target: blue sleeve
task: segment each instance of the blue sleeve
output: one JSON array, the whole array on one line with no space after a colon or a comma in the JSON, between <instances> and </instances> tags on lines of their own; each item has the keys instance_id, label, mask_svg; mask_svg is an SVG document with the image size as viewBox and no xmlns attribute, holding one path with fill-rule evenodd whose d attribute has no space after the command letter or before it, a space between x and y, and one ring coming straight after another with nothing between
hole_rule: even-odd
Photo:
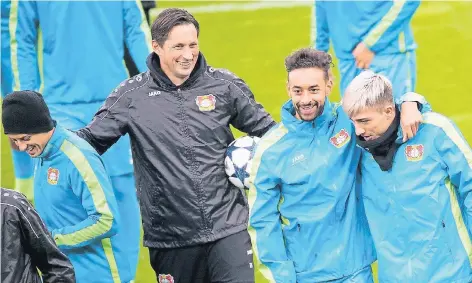
<instances>
[{"instance_id":1,"label":"blue sleeve","mask_svg":"<svg viewBox=\"0 0 472 283\"><path fill-rule=\"evenodd\" d=\"M11 62L14 83L13 90L39 90L41 84L39 72L37 47L38 33L38 26L39 26L36 3L35 1L12 1L10 13L10 22Z\"/></svg>"},{"instance_id":2,"label":"blue sleeve","mask_svg":"<svg viewBox=\"0 0 472 283\"><path fill-rule=\"evenodd\" d=\"M330 44L328 24L324 5L322 1L317 1L315 0L312 13L311 40L313 44L315 49L326 52L329 50L329 44Z\"/></svg>"},{"instance_id":3,"label":"blue sleeve","mask_svg":"<svg viewBox=\"0 0 472 283\"><path fill-rule=\"evenodd\" d=\"M400 32L404 30L405 25L409 24L415 12L420 5L420 1L416 0L396 0L391 2L391 7L378 23L376 23L369 31L362 40L370 50L376 53L382 50L399 36Z\"/></svg>"},{"instance_id":4,"label":"blue sleeve","mask_svg":"<svg viewBox=\"0 0 472 283\"><path fill-rule=\"evenodd\" d=\"M139 71L143 72L147 70L146 61L147 57L152 50L151 45L151 38L150 29L148 24L140 1L123 1L124 9L125 42L136 65Z\"/></svg>"},{"instance_id":5,"label":"blue sleeve","mask_svg":"<svg viewBox=\"0 0 472 283\"><path fill-rule=\"evenodd\" d=\"M87 213L88 217L82 221L72 226L67 226L51 231L58 246L63 249L70 249L83 247L91 244L92 242L113 236L117 231L118 220L117 205L110 181L107 175L103 164L97 155L89 155L86 157L78 148L68 143L65 147L64 151L71 161L68 171L68 176L71 188L76 196L81 200L84 209Z\"/></svg>"},{"instance_id":6,"label":"blue sleeve","mask_svg":"<svg viewBox=\"0 0 472 283\"><path fill-rule=\"evenodd\" d=\"M401 107L402 103L407 102L417 102L419 107L420 112L423 114L432 111L431 105L429 103L425 98L425 97L417 93L413 92L408 92L403 95L398 99L395 102L396 104L399 108L401 111Z\"/></svg>"},{"instance_id":7,"label":"blue sleeve","mask_svg":"<svg viewBox=\"0 0 472 283\"><path fill-rule=\"evenodd\" d=\"M259 144L254 156L250 180L250 189L248 193L248 200L250 209L249 230L255 254L254 258L257 267L264 277L271 282L296 282L296 274L293 262L287 257L281 219L284 219L278 208L281 197L281 181L273 172L273 168L268 161L263 159L263 153L268 146L263 138ZM274 130L268 134L274 136Z\"/></svg>"},{"instance_id":8,"label":"blue sleeve","mask_svg":"<svg viewBox=\"0 0 472 283\"><path fill-rule=\"evenodd\" d=\"M442 161L445 165L449 178L445 180L445 184L449 191L451 198L451 203L458 202L459 206L466 210L461 212L465 215L465 225L470 235L472 235L472 154L471 148L456 125L449 119L437 113L431 113L426 116L425 121L427 123L433 124L441 128L438 135L434 139L435 145ZM462 217L458 209L455 218ZM458 226L459 234L461 229L466 228Z\"/></svg>"},{"instance_id":9,"label":"blue sleeve","mask_svg":"<svg viewBox=\"0 0 472 283\"><path fill-rule=\"evenodd\" d=\"M0 42L1 46L1 65L0 69L1 81L1 87L2 99L8 94L12 92L13 86L13 77L11 67L10 37L9 28L9 21L10 13L11 1L0 1L1 9L1 38Z\"/></svg>"}]
</instances>

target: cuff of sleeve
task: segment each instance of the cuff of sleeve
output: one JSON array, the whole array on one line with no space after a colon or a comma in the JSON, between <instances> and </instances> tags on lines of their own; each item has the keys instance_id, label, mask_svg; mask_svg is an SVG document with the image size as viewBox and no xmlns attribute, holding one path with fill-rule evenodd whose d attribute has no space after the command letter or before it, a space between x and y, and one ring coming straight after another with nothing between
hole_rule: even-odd
<instances>
[{"instance_id":1,"label":"cuff of sleeve","mask_svg":"<svg viewBox=\"0 0 472 283\"><path fill-rule=\"evenodd\" d=\"M399 98L396 102L397 105L401 107L401 104L405 102L417 102L418 106L418 110L422 112L423 113L431 111L431 107L427 101L426 101L425 97L415 92L407 92Z\"/></svg>"}]
</instances>

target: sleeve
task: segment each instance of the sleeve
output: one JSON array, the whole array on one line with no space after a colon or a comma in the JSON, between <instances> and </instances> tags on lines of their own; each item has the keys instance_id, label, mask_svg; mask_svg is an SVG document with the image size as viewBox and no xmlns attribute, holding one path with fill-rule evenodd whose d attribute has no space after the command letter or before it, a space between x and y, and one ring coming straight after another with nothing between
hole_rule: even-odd
<instances>
[{"instance_id":1,"label":"sleeve","mask_svg":"<svg viewBox=\"0 0 472 283\"><path fill-rule=\"evenodd\" d=\"M263 153L267 149L266 141L261 141L257 147L253 161L252 170L250 176L250 188L248 194L248 199L250 210L250 216L248 229L253 245L255 261L259 270L264 277L271 282L282 282L287 283L296 282L296 275L293 262L289 259L286 253L285 244L282 228L282 219L284 219L280 213L278 207L281 200L281 180L275 176L271 167L268 161L264 160Z\"/></svg>"},{"instance_id":2,"label":"sleeve","mask_svg":"<svg viewBox=\"0 0 472 283\"><path fill-rule=\"evenodd\" d=\"M139 71L143 72L147 69L146 62L147 57L152 50L151 45L151 35L149 26L140 1L136 0L134 1L123 1L124 9L125 42L125 43Z\"/></svg>"},{"instance_id":3,"label":"sleeve","mask_svg":"<svg viewBox=\"0 0 472 283\"><path fill-rule=\"evenodd\" d=\"M36 5L36 1L11 1L11 7L9 20L11 55L11 64L13 75L13 90L16 91L22 89L34 90L38 91L41 84L39 72L37 51L38 29L39 24Z\"/></svg>"},{"instance_id":4,"label":"sleeve","mask_svg":"<svg viewBox=\"0 0 472 283\"><path fill-rule=\"evenodd\" d=\"M311 41L316 49L321 51L328 52L330 42L328 25L325 8L323 2L315 0L314 3L312 13L312 17L311 24L312 22L311 31Z\"/></svg>"},{"instance_id":5,"label":"sleeve","mask_svg":"<svg viewBox=\"0 0 472 283\"><path fill-rule=\"evenodd\" d=\"M242 80L236 77L230 85L230 90L231 94L234 99L233 115L232 115L230 123L239 130L246 133L251 136L256 136L260 137L276 124L268 112L264 109L262 105L256 102L253 94L246 83Z\"/></svg>"},{"instance_id":6,"label":"sleeve","mask_svg":"<svg viewBox=\"0 0 472 283\"><path fill-rule=\"evenodd\" d=\"M369 31L362 40L371 51L377 53L383 49L399 36L400 32L404 29L405 25L409 23L420 4L420 0L392 0L390 8L380 21L375 24Z\"/></svg>"},{"instance_id":7,"label":"sleeve","mask_svg":"<svg viewBox=\"0 0 472 283\"><path fill-rule=\"evenodd\" d=\"M425 98L425 97L417 93L413 92L408 92L403 95L398 99L395 102L395 103L401 111L401 107L402 103L407 102L417 102L418 106L418 108L422 114L433 111L432 110L431 106L429 103Z\"/></svg>"},{"instance_id":8,"label":"sleeve","mask_svg":"<svg viewBox=\"0 0 472 283\"><path fill-rule=\"evenodd\" d=\"M66 255L61 252L54 242L54 241L42 220L32 206L23 195L20 201L22 209L18 209L18 218L20 219L20 223L25 250L29 253L33 261L42 274L43 282L48 283L56 282L75 283L75 273L72 265Z\"/></svg>"},{"instance_id":9,"label":"sleeve","mask_svg":"<svg viewBox=\"0 0 472 283\"><path fill-rule=\"evenodd\" d=\"M88 216L86 219L72 226L68 226L52 230L53 237L59 247L63 249L71 249L83 247L89 245L95 241L110 237L117 233L118 223L117 203L112 189L111 182L107 175L103 164L98 156L94 155L87 158L78 148L69 143L65 143L63 152L68 156L71 161L68 174L70 185L74 193L81 201L82 205Z\"/></svg>"},{"instance_id":10,"label":"sleeve","mask_svg":"<svg viewBox=\"0 0 472 283\"><path fill-rule=\"evenodd\" d=\"M87 141L88 143L92 145L99 154L103 154L105 152L124 135L128 132L129 99L124 95L127 91L120 85L109 95L90 123L86 127L76 131L76 134Z\"/></svg>"},{"instance_id":11,"label":"sleeve","mask_svg":"<svg viewBox=\"0 0 472 283\"><path fill-rule=\"evenodd\" d=\"M461 225L457 224L460 236L465 235L468 239L472 232L472 152L471 148L456 125L449 119L437 113L430 113L426 119L426 123L434 124L442 129L434 139L435 145L439 153L440 158L445 165L449 178L445 180L445 184L450 194L454 217L457 221L464 221L463 217L461 214L461 208L465 209L463 213L465 217L465 225ZM466 234L468 229L469 235Z\"/></svg>"}]
</instances>

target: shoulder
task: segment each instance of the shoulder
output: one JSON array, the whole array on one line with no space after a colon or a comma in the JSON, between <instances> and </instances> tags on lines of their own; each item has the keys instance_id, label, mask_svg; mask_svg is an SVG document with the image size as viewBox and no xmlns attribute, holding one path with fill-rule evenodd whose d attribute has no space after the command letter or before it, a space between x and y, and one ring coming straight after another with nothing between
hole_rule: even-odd
<instances>
[{"instance_id":1,"label":"shoulder","mask_svg":"<svg viewBox=\"0 0 472 283\"><path fill-rule=\"evenodd\" d=\"M441 114L434 112L428 112L423 114L423 123L420 128L420 130L430 133L433 132L444 132L447 136L453 135L457 131L457 127L453 121L447 117Z\"/></svg>"},{"instance_id":2,"label":"shoulder","mask_svg":"<svg viewBox=\"0 0 472 283\"><path fill-rule=\"evenodd\" d=\"M434 112L428 112L423 115L423 123L420 127L420 131L424 131L424 133L428 135L428 138L434 139L434 141L440 144L445 140L450 140L460 147L464 149L468 147L467 142L462 134L460 130L454 122L449 118L441 114Z\"/></svg>"},{"instance_id":3,"label":"shoulder","mask_svg":"<svg viewBox=\"0 0 472 283\"><path fill-rule=\"evenodd\" d=\"M22 212L27 211L32 209L32 206L24 195L16 191L4 188L1 188L1 192L0 199L1 206L8 210L14 210Z\"/></svg>"},{"instance_id":4,"label":"shoulder","mask_svg":"<svg viewBox=\"0 0 472 283\"><path fill-rule=\"evenodd\" d=\"M423 114L423 122L426 124L435 125L433 126L441 127L441 128L450 126L453 122L447 117L439 113L435 112L428 112Z\"/></svg>"},{"instance_id":5,"label":"shoulder","mask_svg":"<svg viewBox=\"0 0 472 283\"><path fill-rule=\"evenodd\" d=\"M66 155L68 160L70 161L69 164L70 169L79 171L89 168L98 169L96 165L101 162L101 157L91 145L81 138L72 132L68 132L66 138L63 142L61 146L61 150L64 155Z\"/></svg>"},{"instance_id":6,"label":"shoulder","mask_svg":"<svg viewBox=\"0 0 472 283\"><path fill-rule=\"evenodd\" d=\"M279 123L274 126L266 133L263 135L257 145L255 154L258 155L262 156L265 152L269 151L272 149L276 148L280 141L287 135L288 131L288 130L283 123Z\"/></svg>"},{"instance_id":7,"label":"shoulder","mask_svg":"<svg viewBox=\"0 0 472 283\"><path fill-rule=\"evenodd\" d=\"M209 77L218 80L224 80L230 82L241 79L237 76L237 75L227 69L223 68L215 68L211 66L207 66L205 72Z\"/></svg>"},{"instance_id":8,"label":"shoulder","mask_svg":"<svg viewBox=\"0 0 472 283\"><path fill-rule=\"evenodd\" d=\"M140 90L147 85L150 81L151 80L149 71L144 72L122 81L112 92L111 95L114 96L118 96L129 95L135 93L135 92Z\"/></svg>"}]
</instances>

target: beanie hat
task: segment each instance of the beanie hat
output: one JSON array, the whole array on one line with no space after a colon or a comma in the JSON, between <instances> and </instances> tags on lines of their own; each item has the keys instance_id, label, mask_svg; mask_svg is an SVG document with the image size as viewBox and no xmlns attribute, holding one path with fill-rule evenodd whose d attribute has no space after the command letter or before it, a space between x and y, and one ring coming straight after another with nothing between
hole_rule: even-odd
<instances>
[{"instance_id":1,"label":"beanie hat","mask_svg":"<svg viewBox=\"0 0 472 283\"><path fill-rule=\"evenodd\" d=\"M5 97L2 104L2 121L5 134L34 134L48 132L54 128L54 123L52 119L48 108L41 94L34 91L27 90L23 91L15 91Z\"/></svg>"}]
</instances>

